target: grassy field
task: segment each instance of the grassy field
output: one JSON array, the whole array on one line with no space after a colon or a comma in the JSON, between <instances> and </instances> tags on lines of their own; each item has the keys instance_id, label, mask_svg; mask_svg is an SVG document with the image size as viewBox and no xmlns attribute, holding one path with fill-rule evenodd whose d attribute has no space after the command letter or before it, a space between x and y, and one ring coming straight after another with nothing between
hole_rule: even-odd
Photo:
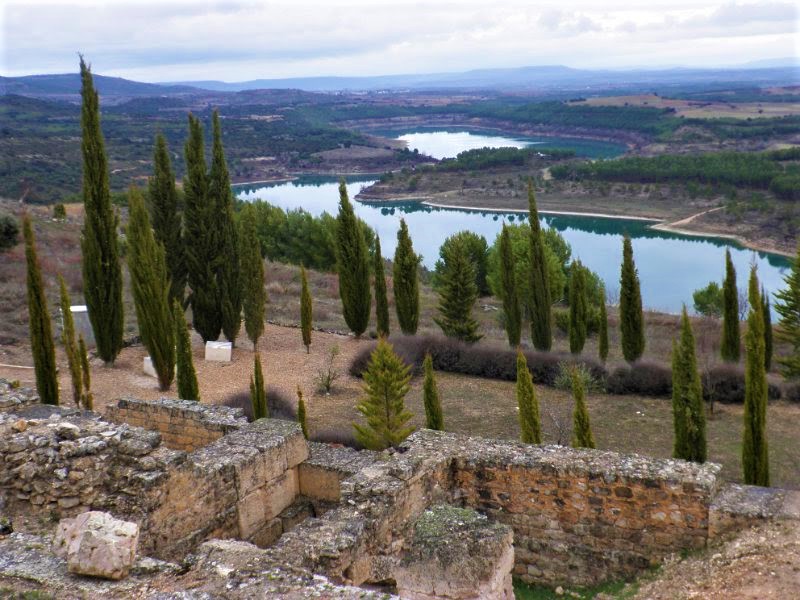
<instances>
[{"instance_id":1,"label":"grassy field","mask_svg":"<svg viewBox=\"0 0 800 600\"><path fill-rule=\"evenodd\" d=\"M691 118L736 118L745 119L749 118L791 116L800 114L800 104L787 102L740 102L730 103L717 101L689 100L665 98L651 94L610 96L591 98L581 101L574 101L569 104L576 105L581 104L595 106L638 106L656 108L670 108L675 110L676 115Z\"/></svg>"}]
</instances>

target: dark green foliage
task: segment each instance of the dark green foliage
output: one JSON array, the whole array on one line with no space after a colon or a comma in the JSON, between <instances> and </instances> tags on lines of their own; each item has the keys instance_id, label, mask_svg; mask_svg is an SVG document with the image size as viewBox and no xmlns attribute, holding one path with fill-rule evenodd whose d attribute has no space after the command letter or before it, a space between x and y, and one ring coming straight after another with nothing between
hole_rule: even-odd
<instances>
[{"instance_id":1,"label":"dark green foliage","mask_svg":"<svg viewBox=\"0 0 800 600\"><path fill-rule=\"evenodd\" d=\"M777 335L778 339L788 345L788 353L778 359L782 374L788 379L795 379L800 378L800 246L799 244L797 255L785 280L785 288L775 294L776 298L775 309L779 316Z\"/></svg>"},{"instance_id":2,"label":"dark green foliage","mask_svg":"<svg viewBox=\"0 0 800 600\"><path fill-rule=\"evenodd\" d=\"M264 322L267 297L265 282L264 263L256 230L254 211L251 206L245 206L242 210L241 217L239 221L240 261L240 268L239 272L242 289L241 295L246 333L255 348L264 330Z\"/></svg>"},{"instance_id":3,"label":"dark green foliage","mask_svg":"<svg viewBox=\"0 0 800 600\"><path fill-rule=\"evenodd\" d=\"M424 375L423 394L424 405L426 417L426 428L440 431L444 431L444 422L439 393L434 374L432 358L428 352L425 357L423 364Z\"/></svg>"},{"instance_id":4,"label":"dark green foliage","mask_svg":"<svg viewBox=\"0 0 800 600\"><path fill-rule=\"evenodd\" d=\"M19 232L19 226L15 218L9 214L0 214L0 252L3 252L17 245Z\"/></svg>"},{"instance_id":5,"label":"dark green foliage","mask_svg":"<svg viewBox=\"0 0 800 600\"><path fill-rule=\"evenodd\" d=\"M626 235L623 242L623 260L621 268L620 289L620 302L619 306L622 354L627 362L632 363L641 357L645 348L645 342L644 321L639 279L637 270L635 266L631 241Z\"/></svg>"},{"instance_id":6,"label":"dark green foliage","mask_svg":"<svg viewBox=\"0 0 800 600\"><path fill-rule=\"evenodd\" d=\"M218 111L214 110L212 117L213 138L212 151L212 160L208 183L208 199L213 211L214 224L217 229L216 237L218 244L216 251L215 273L220 303L222 330L228 340L234 344L241 326L242 292L240 277L239 246L236 226L234 221L233 194L221 136L221 130Z\"/></svg>"},{"instance_id":7,"label":"dark green foliage","mask_svg":"<svg viewBox=\"0 0 800 600\"><path fill-rule=\"evenodd\" d=\"M487 279L488 257L488 246L485 238L471 231L461 231L445 239L439 251L439 260L435 263L434 287L439 287L445 266L445 257L451 245L458 243L463 243L470 261L475 268L475 279L478 295L482 297L491 294Z\"/></svg>"},{"instance_id":8,"label":"dark green foliage","mask_svg":"<svg viewBox=\"0 0 800 600\"><path fill-rule=\"evenodd\" d=\"M720 349L722 358L727 362L738 362L740 358L740 333L738 293L735 268L731 258L730 251L726 249L726 272L723 284L723 325L721 345Z\"/></svg>"},{"instance_id":9,"label":"dark green foliage","mask_svg":"<svg viewBox=\"0 0 800 600\"><path fill-rule=\"evenodd\" d=\"M530 235L530 272L531 310L531 339L535 348L542 351L549 351L552 344L551 319L551 293L548 281L548 273L543 236L542 236L534 192L532 182L528 181L528 190Z\"/></svg>"},{"instance_id":10,"label":"dark green foliage","mask_svg":"<svg viewBox=\"0 0 800 600\"><path fill-rule=\"evenodd\" d=\"M579 261L573 261L571 271L569 290L569 335L570 353L575 354L580 354L585 344L588 328L588 301L586 293L584 269Z\"/></svg>"},{"instance_id":11,"label":"dark green foliage","mask_svg":"<svg viewBox=\"0 0 800 600\"><path fill-rule=\"evenodd\" d=\"M306 409L305 403L302 391L298 384L296 393L298 399L297 420L301 427L302 433L307 441L309 438Z\"/></svg>"},{"instance_id":12,"label":"dark green foliage","mask_svg":"<svg viewBox=\"0 0 800 600\"><path fill-rule=\"evenodd\" d=\"M376 308L377 334L383 337L388 337L390 331L389 312L384 260L381 253L380 239L376 235L375 242L375 249L373 257L373 266Z\"/></svg>"},{"instance_id":13,"label":"dark green foliage","mask_svg":"<svg viewBox=\"0 0 800 600\"><path fill-rule=\"evenodd\" d=\"M765 368L768 373L771 369L773 354L773 333L770 302L769 297L765 290L762 287L761 296L761 301L763 314L764 326L765 358Z\"/></svg>"},{"instance_id":14,"label":"dark green foliage","mask_svg":"<svg viewBox=\"0 0 800 600\"><path fill-rule=\"evenodd\" d=\"M267 404L266 391L261 364L260 353L256 352L254 356L254 371L250 381L250 394L253 413L253 420L265 418L269 417Z\"/></svg>"},{"instance_id":15,"label":"dark green foliage","mask_svg":"<svg viewBox=\"0 0 800 600\"><path fill-rule=\"evenodd\" d=\"M440 316L433 319L436 323L448 337L452 337L470 343L478 341L482 336L477 333L479 325L472 315L472 311L477 295L477 287L475 283L475 271L471 263L464 243L457 239L446 248L442 250L444 257L438 292L439 297L438 310Z\"/></svg>"},{"instance_id":16,"label":"dark green foliage","mask_svg":"<svg viewBox=\"0 0 800 600\"><path fill-rule=\"evenodd\" d=\"M394 257L393 270L393 288L396 310L401 331L407 335L414 335L417 331L419 319L419 292L418 267L421 259L414 251L406 223L402 218L397 236L398 242Z\"/></svg>"},{"instance_id":17,"label":"dark green foliage","mask_svg":"<svg viewBox=\"0 0 800 600\"><path fill-rule=\"evenodd\" d=\"M81 372L81 378L83 385L83 392L81 398L81 404L85 410L93 410L93 396L91 390L91 374L87 349L82 335L79 335L78 344L78 357L80 362Z\"/></svg>"},{"instance_id":18,"label":"dark green foliage","mask_svg":"<svg viewBox=\"0 0 800 600\"><path fill-rule=\"evenodd\" d=\"M301 295L300 302L301 324L302 339L308 354L310 351L311 340L312 334L312 300L309 289L305 268L301 266Z\"/></svg>"},{"instance_id":19,"label":"dark green foliage","mask_svg":"<svg viewBox=\"0 0 800 600\"><path fill-rule=\"evenodd\" d=\"M26 278L30 340L35 372L37 390L42 404L59 405L59 390L52 328L45 293L32 225L29 216L25 215L23 222L27 274Z\"/></svg>"},{"instance_id":20,"label":"dark green foliage","mask_svg":"<svg viewBox=\"0 0 800 600\"><path fill-rule=\"evenodd\" d=\"M585 388L584 381L578 370L573 368L571 374L572 393L575 401L575 406L573 412L573 422L572 447L577 448L596 448L595 443L591 429L588 409L585 398Z\"/></svg>"},{"instance_id":21,"label":"dark green foliage","mask_svg":"<svg viewBox=\"0 0 800 600\"><path fill-rule=\"evenodd\" d=\"M750 304L745 339L745 389L743 442L742 451L743 479L745 484L764 486L770 486L768 455L768 444L766 434L766 413L768 394L765 365L764 328L763 313L756 270L754 265L750 274L748 299Z\"/></svg>"},{"instance_id":22,"label":"dark green foliage","mask_svg":"<svg viewBox=\"0 0 800 600\"><path fill-rule=\"evenodd\" d=\"M700 463L705 462L707 454L706 443L706 429L705 408L703 400L703 389L697 365L694 336L685 306L684 306L681 319L681 328L679 341L673 341L672 360L672 402L674 433L673 457Z\"/></svg>"},{"instance_id":23,"label":"dark green foliage","mask_svg":"<svg viewBox=\"0 0 800 600\"><path fill-rule=\"evenodd\" d=\"M409 390L410 375L409 368L394 352L392 346L384 339L380 339L370 358L367 368L363 375L365 396L359 402L357 409L366 419L366 425L354 423L356 438L364 447L373 450L380 450L397 446L414 431L414 427L407 424L413 415L405 409L404 399Z\"/></svg>"},{"instance_id":24,"label":"dark green foliage","mask_svg":"<svg viewBox=\"0 0 800 600\"><path fill-rule=\"evenodd\" d=\"M605 297L605 289L602 290L603 299L600 304L599 311L598 348L598 354L601 361L605 363L607 359L609 350L608 325L607 311Z\"/></svg>"},{"instance_id":25,"label":"dark green foliage","mask_svg":"<svg viewBox=\"0 0 800 600\"><path fill-rule=\"evenodd\" d=\"M52 213L53 219L60 220L66 219L66 209L64 203L55 203L53 207Z\"/></svg>"},{"instance_id":26,"label":"dark green foliage","mask_svg":"<svg viewBox=\"0 0 800 600\"><path fill-rule=\"evenodd\" d=\"M61 310L63 327L62 334L62 342L67 360L71 378L73 401L80 408L83 389L82 384L81 359L78 353L79 352L75 337L74 319L71 310L71 303L64 278L59 275L60 299L60 306Z\"/></svg>"},{"instance_id":27,"label":"dark green foliage","mask_svg":"<svg viewBox=\"0 0 800 600\"><path fill-rule=\"evenodd\" d=\"M521 441L525 443L538 444L542 443L541 427L538 400L536 396L530 371L527 364L525 354L518 350L516 356L516 385L515 392L518 406L521 435Z\"/></svg>"},{"instance_id":28,"label":"dark green foliage","mask_svg":"<svg viewBox=\"0 0 800 600\"><path fill-rule=\"evenodd\" d=\"M499 167L524 166L532 159L541 159L540 155L544 150L538 145L531 148L502 147L498 148L480 148L463 151L459 153L453 158L445 158L433 168L437 171L468 171L485 170ZM571 158L575 156L575 151L571 149L549 148L544 151L548 159L560 159Z\"/></svg>"},{"instance_id":29,"label":"dark green foliage","mask_svg":"<svg viewBox=\"0 0 800 600\"><path fill-rule=\"evenodd\" d=\"M719 317L723 314L724 300L723 292L718 283L712 281L704 288L693 291L693 305L696 312L701 315L711 317Z\"/></svg>"},{"instance_id":30,"label":"dark green foliage","mask_svg":"<svg viewBox=\"0 0 800 600\"><path fill-rule=\"evenodd\" d=\"M159 133L156 138L153 156L154 171L153 176L149 178L147 195L152 226L156 240L163 245L170 284L170 302L175 299L183 303L186 275L181 216L179 210L179 198L166 140L163 134Z\"/></svg>"},{"instance_id":31,"label":"dark green foliage","mask_svg":"<svg viewBox=\"0 0 800 600\"><path fill-rule=\"evenodd\" d=\"M118 219L112 210L109 185L107 160L100 123L99 97L93 86L91 71L81 56L80 63L82 87L81 92L82 100L81 115L82 137L84 219L83 234L81 240L84 295L95 338L97 353L108 364L112 364L122 347L123 329L122 274L120 263L117 236Z\"/></svg>"},{"instance_id":32,"label":"dark green foliage","mask_svg":"<svg viewBox=\"0 0 800 600\"><path fill-rule=\"evenodd\" d=\"M509 231L504 222L500 238L499 248L500 262L500 294L503 304L503 311L504 323L507 337L510 347L518 347L521 340L521 311L515 272L513 250Z\"/></svg>"},{"instance_id":33,"label":"dark green foliage","mask_svg":"<svg viewBox=\"0 0 800 600\"><path fill-rule=\"evenodd\" d=\"M340 200L337 221L337 241L336 246L337 268L339 279L339 289L345 322L357 337L364 333L369 323L371 304L369 257L361 225L354 213L352 205L349 199L344 178L339 183Z\"/></svg>"},{"instance_id":34,"label":"dark green foliage","mask_svg":"<svg viewBox=\"0 0 800 600\"><path fill-rule=\"evenodd\" d=\"M193 362L190 334L188 329L183 310L179 302L176 299L173 303L173 318L175 330L177 378L177 386L178 398L185 400L200 400L199 388Z\"/></svg>"}]
</instances>

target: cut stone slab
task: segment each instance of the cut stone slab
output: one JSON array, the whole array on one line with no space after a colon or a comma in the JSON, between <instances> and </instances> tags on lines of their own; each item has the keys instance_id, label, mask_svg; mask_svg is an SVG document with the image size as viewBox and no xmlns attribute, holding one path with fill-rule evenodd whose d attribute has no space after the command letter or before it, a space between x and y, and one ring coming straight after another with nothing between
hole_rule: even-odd
<instances>
[{"instance_id":1,"label":"cut stone slab","mask_svg":"<svg viewBox=\"0 0 800 600\"><path fill-rule=\"evenodd\" d=\"M76 335L76 339L78 334L82 335L87 346L88 347L93 347L96 345L92 326L89 318L88 307L85 305L72 305L70 309L73 319ZM63 329L63 314L62 316L62 331Z\"/></svg>"},{"instance_id":2,"label":"cut stone slab","mask_svg":"<svg viewBox=\"0 0 800 600\"><path fill-rule=\"evenodd\" d=\"M207 340L205 348L205 361L231 362L232 352L232 342L208 341Z\"/></svg>"},{"instance_id":3,"label":"cut stone slab","mask_svg":"<svg viewBox=\"0 0 800 600\"><path fill-rule=\"evenodd\" d=\"M145 356L143 359L143 370L145 374L153 378L157 378L157 374L153 365L152 360L150 356Z\"/></svg>"},{"instance_id":4,"label":"cut stone slab","mask_svg":"<svg viewBox=\"0 0 800 600\"><path fill-rule=\"evenodd\" d=\"M139 526L135 523L117 519L108 513L97 511L89 511L70 519L63 519L59 522L53 545L53 552L67 561L68 572L78 574L118 580L127 576L135 560L139 534Z\"/></svg>"}]
</instances>

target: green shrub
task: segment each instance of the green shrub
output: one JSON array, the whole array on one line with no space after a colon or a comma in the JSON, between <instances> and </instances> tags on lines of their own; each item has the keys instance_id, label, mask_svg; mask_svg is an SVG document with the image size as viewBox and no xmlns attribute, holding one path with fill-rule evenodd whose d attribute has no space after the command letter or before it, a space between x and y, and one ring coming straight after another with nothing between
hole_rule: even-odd
<instances>
[{"instance_id":1,"label":"green shrub","mask_svg":"<svg viewBox=\"0 0 800 600\"><path fill-rule=\"evenodd\" d=\"M19 237L19 225L16 219L11 214L0 214L0 252L10 249L17 245Z\"/></svg>"},{"instance_id":2,"label":"green shrub","mask_svg":"<svg viewBox=\"0 0 800 600\"><path fill-rule=\"evenodd\" d=\"M60 220L66 218L66 209L64 203L58 203L53 206L52 214L54 219L58 219Z\"/></svg>"}]
</instances>

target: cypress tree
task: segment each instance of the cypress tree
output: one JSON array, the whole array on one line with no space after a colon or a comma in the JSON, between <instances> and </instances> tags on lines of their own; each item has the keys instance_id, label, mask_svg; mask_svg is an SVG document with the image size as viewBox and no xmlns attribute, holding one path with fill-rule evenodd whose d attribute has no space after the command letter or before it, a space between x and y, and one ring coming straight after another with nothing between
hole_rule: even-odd
<instances>
[{"instance_id":1,"label":"cypress tree","mask_svg":"<svg viewBox=\"0 0 800 600\"><path fill-rule=\"evenodd\" d=\"M123 337L123 320L122 277L117 237L118 219L111 206L108 168L100 122L99 99L94 87L91 70L80 57L82 107L81 112L83 172L82 193L85 213L81 242L84 295L96 343L97 353L108 365L112 364L122 347Z\"/></svg>"},{"instance_id":2,"label":"cypress tree","mask_svg":"<svg viewBox=\"0 0 800 600\"><path fill-rule=\"evenodd\" d=\"M478 323L472 316L472 311L477 295L477 287L475 281L475 273L463 244L460 240L456 240L446 250L444 254L444 267L440 277L440 282L438 291L439 299L438 309L440 316L433 319L440 327L446 336L470 343L478 341L482 336L477 333Z\"/></svg>"},{"instance_id":3,"label":"cypress tree","mask_svg":"<svg viewBox=\"0 0 800 600\"><path fill-rule=\"evenodd\" d=\"M800 378L800 245L798 245L797 257L792 263L791 268L784 280L786 284L785 288L776 293L776 311L779 316L777 335L779 340L789 346L788 353L778 359L782 374L789 379Z\"/></svg>"},{"instance_id":4,"label":"cypress tree","mask_svg":"<svg viewBox=\"0 0 800 600\"><path fill-rule=\"evenodd\" d=\"M600 305L598 341L598 352L600 360L605 363L607 359L609 350L608 328L608 324L605 289L601 288L602 298Z\"/></svg>"},{"instance_id":5,"label":"cypress tree","mask_svg":"<svg viewBox=\"0 0 800 600\"><path fill-rule=\"evenodd\" d=\"M521 310L515 275L513 250L509 231L504 222L499 244L500 260L500 280L503 309L504 321L507 338L510 346L515 347L519 346L521 338Z\"/></svg>"},{"instance_id":6,"label":"cypress tree","mask_svg":"<svg viewBox=\"0 0 800 600\"><path fill-rule=\"evenodd\" d=\"M431 354L427 352L423 363L424 373L423 395L426 418L426 428L440 431L444 431L444 423L442 409L437 386L435 379Z\"/></svg>"},{"instance_id":7,"label":"cypress tree","mask_svg":"<svg viewBox=\"0 0 800 600\"><path fill-rule=\"evenodd\" d=\"M744 480L744 484L764 486L770 486L768 455L768 444L766 434L766 412L768 393L765 367L764 324L756 270L754 265L750 271L749 298L750 307L745 338L745 382L744 423L742 457Z\"/></svg>"},{"instance_id":8,"label":"cypress tree","mask_svg":"<svg viewBox=\"0 0 800 600\"><path fill-rule=\"evenodd\" d=\"M26 214L23 219L23 227L27 272L26 280L29 317L29 327L31 347L33 358L37 390L42 404L59 405L59 392L54 344L50 319L36 246L35 239L30 217Z\"/></svg>"},{"instance_id":9,"label":"cypress tree","mask_svg":"<svg viewBox=\"0 0 800 600\"><path fill-rule=\"evenodd\" d=\"M585 390L584 383L577 369L573 369L571 375L572 391L575 402L573 414L573 427L572 446L575 448L596 448L595 443L591 429L588 409L585 399Z\"/></svg>"},{"instance_id":10,"label":"cypress tree","mask_svg":"<svg viewBox=\"0 0 800 600\"><path fill-rule=\"evenodd\" d=\"M552 343L551 320L551 293L548 280L548 272L544 244L532 182L529 179L528 186L529 216L530 232L530 285L532 297L531 302L531 339L535 348L541 351L550 351Z\"/></svg>"},{"instance_id":11,"label":"cypress tree","mask_svg":"<svg viewBox=\"0 0 800 600\"><path fill-rule=\"evenodd\" d=\"M570 353L575 354L580 354L585 344L588 326L588 301L586 293L585 276L584 269L580 261L573 261L570 272L569 293L569 335Z\"/></svg>"},{"instance_id":12,"label":"cypress tree","mask_svg":"<svg viewBox=\"0 0 800 600\"><path fill-rule=\"evenodd\" d=\"M186 273L184 257L184 244L177 188L165 137L160 132L156 137L154 152L154 173L148 182L148 197L151 222L156 240L164 247L167 270L170 283L170 303L176 299L183 303L186 280Z\"/></svg>"},{"instance_id":13,"label":"cypress tree","mask_svg":"<svg viewBox=\"0 0 800 600\"><path fill-rule=\"evenodd\" d=\"M630 238L626 235L623 242L623 260L621 268L620 289L620 321L622 353L626 361L630 363L636 361L642 356L645 347L644 324L640 286L637 269L634 262L632 245Z\"/></svg>"},{"instance_id":14,"label":"cypress tree","mask_svg":"<svg viewBox=\"0 0 800 600\"><path fill-rule=\"evenodd\" d=\"M200 401L199 387L193 363L190 335L181 304L177 300L173 302L173 318L175 330L177 377L177 389L179 399Z\"/></svg>"},{"instance_id":15,"label":"cypress tree","mask_svg":"<svg viewBox=\"0 0 800 600\"><path fill-rule=\"evenodd\" d=\"M396 310L401 331L406 335L414 335L417 331L419 319L419 292L418 269L420 258L414 251L406 223L402 218L397 236L398 242L394 257L393 272L393 288Z\"/></svg>"},{"instance_id":16,"label":"cypress tree","mask_svg":"<svg viewBox=\"0 0 800 600\"><path fill-rule=\"evenodd\" d=\"M309 436L307 424L307 419L306 408L304 399L302 391L299 385L297 386L298 408L298 421L301 427L302 432L305 438L309 440Z\"/></svg>"},{"instance_id":17,"label":"cypress tree","mask_svg":"<svg viewBox=\"0 0 800 600\"><path fill-rule=\"evenodd\" d=\"M522 443L542 444L542 439L538 400L536 396L531 376L525 356L519 349L517 355L517 363L516 396L518 407Z\"/></svg>"},{"instance_id":18,"label":"cypress tree","mask_svg":"<svg viewBox=\"0 0 800 600\"><path fill-rule=\"evenodd\" d=\"M241 243L240 256L240 275L242 287L241 297L246 333L256 349L259 337L263 334L265 309L267 298L263 258L261 254L261 248L256 229L256 217L254 208L248 204L242 210L240 221L240 231L239 238Z\"/></svg>"},{"instance_id":19,"label":"cypress tree","mask_svg":"<svg viewBox=\"0 0 800 600\"><path fill-rule=\"evenodd\" d=\"M93 396L91 390L91 374L87 349L82 335L79 335L78 348L78 353L81 369L81 378L83 385L83 392L81 398L81 404L85 410L93 410Z\"/></svg>"},{"instance_id":20,"label":"cypress tree","mask_svg":"<svg viewBox=\"0 0 800 600\"><path fill-rule=\"evenodd\" d=\"M773 332L771 316L771 307L769 297L762 286L761 301L763 312L764 325L765 356L765 368L768 373L771 370L773 354Z\"/></svg>"},{"instance_id":21,"label":"cypress tree","mask_svg":"<svg viewBox=\"0 0 800 600\"><path fill-rule=\"evenodd\" d=\"M212 118L213 141L212 146L212 161L209 177L209 202L215 216L214 223L217 228L218 245L215 266L215 272L220 303L222 330L228 340L234 344L241 326L242 299L241 294L239 248L237 232L234 220L233 197L230 179L222 142L220 121L218 111L214 110Z\"/></svg>"},{"instance_id":22,"label":"cypress tree","mask_svg":"<svg viewBox=\"0 0 800 600\"><path fill-rule=\"evenodd\" d=\"M364 333L369 323L371 304L371 295L369 273L369 258L361 224L356 217L346 189L345 179L341 179L339 185L340 202L337 220L336 241L337 268L339 280L339 288L345 322L358 338Z\"/></svg>"},{"instance_id":23,"label":"cypress tree","mask_svg":"<svg viewBox=\"0 0 800 600\"><path fill-rule=\"evenodd\" d=\"M736 271L731 258L730 250L726 248L725 265L726 272L723 284L723 324L721 346L720 350L723 360L727 362L738 362L740 358L740 332L738 295Z\"/></svg>"},{"instance_id":24,"label":"cypress tree","mask_svg":"<svg viewBox=\"0 0 800 600\"><path fill-rule=\"evenodd\" d=\"M250 381L250 391L253 414L253 421L268 417L268 412L266 396L266 392L260 358L260 353L256 352L254 356L254 371Z\"/></svg>"},{"instance_id":25,"label":"cypress tree","mask_svg":"<svg viewBox=\"0 0 800 600\"><path fill-rule=\"evenodd\" d=\"M73 398L74 403L79 407L81 406L82 391L81 362L75 337L75 333L74 320L71 311L71 303L64 278L59 275L60 299L60 304L62 315L63 326L62 335L62 342L67 359L71 378Z\"/></svg>"},{"instance_id":26,"label":"cypress tree","mask_svg":"<svg viewBox=\"0 0 800 600\"><path fill-rule=\"evenodd\" d=\"M206 171L202 125L198 119L189 114L189 136L185 145L186 174L183 181L184 197L184 221L185 257L187 273L187 282L191 290L189 300L192 310L194 328L200 335L204 342L217 340L222 328L222 316L220 295L215 274L215 266L219 260L217 255L220 250L218 236L218 216L209 195L209 181Z\"/></svg>"},{"instance_id":27,"label":"cypress tree","mask_svg":"<svg viewBox=\"0 0 800 600\"><path fill-rule=\"evenodd\" d=\"M676 344L673 340L672 363L672 401L674 432L674 440L673 457L700 463L705 462L707 454L705 408L703 398L703 389L697 366L694 335L685 305L682 312L680 338Z\"/></svg>"},{"instance_id":28,"label":"cypress tree","mask_svg":"<svg viewBox=\"0 0 800 600\"><path fill-rule=\"evenodd\" d=\"M301 296L300 303L302 339L308 353L310 353L310 348L312 336L312 300L309 289L305 268L301 265Z\"/></svg>"},{"instance_id":29,"label":"cypress tree","mask_svg":"<svg viewBox=\"0 0 800 600\"><path fill-rule=\"evenodd\" d=\"M137 188L132 188L129 195L130 216L127 231L129 249L128 254L128 263L139 331L143 343L148 351L162 391L170 389L175 373L175 339L169 295L170 291L164 248L154 237L147 210L140 192Z\"/></svg>"},{"instance_id":30,"label":"cypress tree","mask_svg":"<svg viewBox=\"0 0 800 600\"><path fill-rule=\"evenodd\" d=\"M413 415L404 407L404 399L409 390L410 370L396 354L386 338L381 338L371 356L367 368L364 373L364 396L357 406L358 411L366 418L366 425L354 423L356 439L367 449L380 450L397 446L414 431L414 427L407 424Z\"/></svg>"},{"instance_id":31,"label":"cypress tree","mask_svg":"<svg viewBox=\"0 0 800 600\"><path fill-rule=\"evenodd\" d=\"M373 269L375 280L376 317L377 323L377 333L379 337L388 337L390 332L387 290L384 268L384 261L381 252L380 238L376 235Z\"/></svg>"}]
</instances>

